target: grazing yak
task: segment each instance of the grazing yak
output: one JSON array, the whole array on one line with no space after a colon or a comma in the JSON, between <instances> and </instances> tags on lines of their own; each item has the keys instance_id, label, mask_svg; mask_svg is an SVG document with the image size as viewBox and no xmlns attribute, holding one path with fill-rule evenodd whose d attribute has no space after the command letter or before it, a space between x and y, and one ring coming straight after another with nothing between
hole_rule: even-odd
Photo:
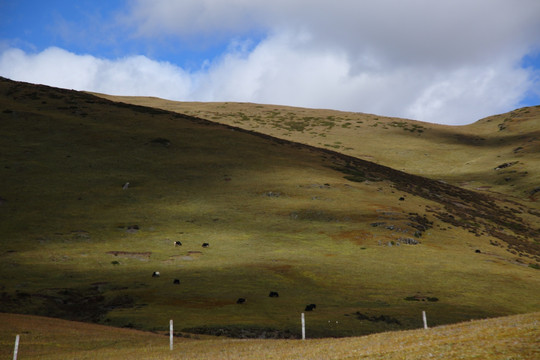
<instances>
[{"instance_id":1,"label":"grazing yak","mask_svg":"<svg viewBox=\"0 0 540 360\"><path fill-rule=\"evenodd\" d=\"M209 243L203 243L202 246L204 248L206 248L210 246Z\"/></svg>"},{"instance_id":2,"label":"grazing yak","mask_svg":"<svg viewBox=\"0 0 540 360\"><path fill-rule=\"evenodd\" d=\"M173 282L173 284L179 285L180 284L180 280L178 279L174 279Z\"/></svg>"},{"instance_id":3,"label":"grazing yak","mask_svg":"<svg viewBox=\"0 0 540 360\"><path fill-rule=\"evenodd\" d=\"M244 298L239 298L236 303L239 304L244 304L246 301L246 299Z\"/></svg>"},{"instance_id":4,"label":"grazing yak","mask_svg":"<svg viewBox=\"0 0 540 360\"><path fill-rule=\"evenodd\" d=\"M305 310L306 311L312 311L316 308L316 304L308 304L310 305L306 305Z\"/></svg>"},{"instance_id":5,"label":"grazing yak","mask_svg":"<svg viewBox=\"0 0 540 360\"><path fill-rule=\"evenodd\" d=\"M153 271L152 277L160 277L160 272L155 271L154 273Z\"/></svg>"},{"instance_id":6,"label":"grazing yak","mask_svg":"<svg viewBox=\"0 0 540 360\"><path fill-rule=\"evenodd\" d=\"M182 246L182 243L179 241L175 241L173 242L174 246Z\"/></svg>"},{"instance_id":7,"label":"grazing yak","mask_svg":"<svg viewBox=\"0 0 540 360\"><path fill-rule=\"evenodd\" d=\"M278 292L272 291L269 293L269 297L279 297L279 296Z\"/></svg>"}]
</instances>

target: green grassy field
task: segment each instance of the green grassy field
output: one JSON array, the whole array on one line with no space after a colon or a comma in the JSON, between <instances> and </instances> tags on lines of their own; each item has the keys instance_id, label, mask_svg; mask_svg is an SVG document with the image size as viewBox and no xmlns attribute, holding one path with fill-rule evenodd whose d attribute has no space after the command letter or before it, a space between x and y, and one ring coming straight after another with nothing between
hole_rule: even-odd
<instances>
[{"instance_id":1,"label":"green grassy field","mask_svg":"<svg viewBox=\"0 0 540 360\"><path fill-rule=\"evenodd\" d=\"M422 327L421 311L427 311L432 326L469 320L539 311L540 290L537 203L469 191L440 182L414 176L343 155L333 149L322 150L167 111L111 102L83 93L12 82L0 81L0 274L0 312L42 315L146 330L165 331L172 317L182 333L223 334L235 337L299 337L298 319L306 304L317 303L317 308L309 313L310 337L342 337ZM269 298L269 291L279 291L279 298ZM160 271L160 278L152 278L153 271ZM247 300L243 305L235 303L241 297ZM183 245L175 248L173 241L181 241Z\"/></svg>"}]
</instances>

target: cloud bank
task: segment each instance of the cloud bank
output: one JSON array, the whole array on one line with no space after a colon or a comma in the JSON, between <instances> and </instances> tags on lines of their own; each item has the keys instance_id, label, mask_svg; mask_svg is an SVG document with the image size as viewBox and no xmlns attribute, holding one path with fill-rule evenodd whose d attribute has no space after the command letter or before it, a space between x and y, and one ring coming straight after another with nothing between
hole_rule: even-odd
<instances>
[{"instance_id":1,"label":"cloud bank","mask_svg":"<svg viewBox=\"0 0 540 360\"><path fill-rule=\"evenodd\" d=\"M190 76L177 67L168 63L154 61L142 56L135 56L114 60L100 59L90 55L77 55L59 48L52 47L36 54L28 54L19 49L7 49L0 56L0 74L9 78L17 80L50 85L71 89L92 91L113 94L151 95L165 97L175 93L178 98L186 96L189 91Z\"/></svg>"},{"instance_id":2,"label":"cloud bank","mask_svg":"<svg viewBox=\"0 0 540 360\"><path fill-rule=\"evenodd\" d=\"M14 79L76 89L116 94L157 96L175 100L224 101L245 101L365 112L449 124L467 124L482 117L516 108L525 95L539 88L538 69L521 67L523 57L540 49L540 4L537 0L516 0L456 0L452 1L414 0L380 0L376 2L304 0L276 0L272 2L252 0L221 1L217 0L137 0L118 19L119 24L131 30L131 36L145 41L170 38L186 41L226 41L229 45L227 50L194 70L187 70L168 62L154 60L142 55L111 59L102 59L89 55L81 55L52 47L36 54L9 47L0 54L0 75ZM254 46L251 42L253 33L260 38Z\"/></svg>"}]
</instances>

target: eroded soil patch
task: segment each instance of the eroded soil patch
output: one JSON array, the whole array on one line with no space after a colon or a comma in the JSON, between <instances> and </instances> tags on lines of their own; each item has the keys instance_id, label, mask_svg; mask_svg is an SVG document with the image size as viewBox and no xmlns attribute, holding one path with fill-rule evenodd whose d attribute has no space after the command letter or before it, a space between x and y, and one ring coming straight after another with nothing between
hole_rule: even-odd
<instances>
[{"instance_id":1,"label":"eroded soil patch","mask_svg":"<svg viewBox=\"0 0 540 360\"><path fill-rule=\"evenodd\" d=\"M138 252L118 251L108 251L107 254L109 254L120 257L128 258L132 258L142 260L146 260L150 259L152 252Z\"/></svg>"}]
</instances>

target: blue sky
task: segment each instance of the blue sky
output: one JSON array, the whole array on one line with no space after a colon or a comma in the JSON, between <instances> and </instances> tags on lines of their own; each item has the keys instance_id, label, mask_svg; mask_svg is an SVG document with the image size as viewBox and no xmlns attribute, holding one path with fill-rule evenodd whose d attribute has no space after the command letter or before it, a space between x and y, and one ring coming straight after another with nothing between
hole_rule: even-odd
<instances>
[{"instance_id":1,"label":"blue sky","mask_svg":"<svg viewBox=\"0 0 540 360\"><path fill-rule=\"evenodd\" d=\"M446 124L467 124L486 116L540 103L540 0L377 0L273 0L200 0L60 1L0 0L0 75L11 79L68 88L124 95L145 95L185 101L244 101L365 112Z\"/></svg>"},{"instance_id":2,"label":"blue sky","mask_svg":"<svg viewBox=\"0 0 540 360\"><path fill-rule=\"evenodd\" d=\"M196 37L181 39L166 35L154 37L138 37L133 34L134 30L130 25L121 21L121 17L126 8L126 1L77 0L78 1L60 0L34 1L30 0L19 0L17 1L0 1L0 10L3 15L0 25L0 36L5 45L16 47L31 53L40 52L52 46L62 48L77 54L90 54L96 57L111 59L134 55L144 55L159 60L169 61L183 67L196 67L205 60L224 52L227 46L227 41L211 41L207 39L204 45Z\"/></svg>"}]
</instances>

